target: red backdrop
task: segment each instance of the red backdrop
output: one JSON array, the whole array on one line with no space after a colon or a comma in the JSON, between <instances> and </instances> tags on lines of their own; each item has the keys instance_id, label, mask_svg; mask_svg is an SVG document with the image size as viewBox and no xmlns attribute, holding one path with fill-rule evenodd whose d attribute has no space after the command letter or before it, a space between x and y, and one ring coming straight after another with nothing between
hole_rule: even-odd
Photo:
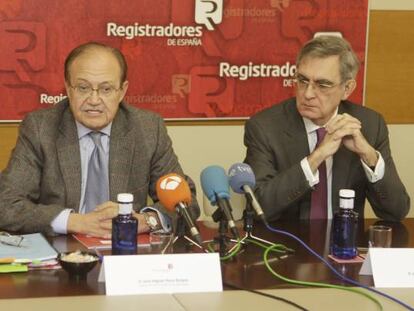
<instances>
[{"instance_id":1,"label":"red backdrop","mask_svg":"<svg viewBox=\"0 0 414 311\"><path fill-rule=\"evenodd\" d=\"M362 103L367 23L368 1L320 0L223 0L120 0L114 1L92 0L69 0L65 1L47 0L0 0L0 121L20 120L30 111L51 106L64 95L63 63L66 56L75 46L88 41L98 41L120 48L126 56L129 66L128 79L130 83L127 99L130 104L160 113L163 117L176 119L241 118L247 117L262 109L294 95L291 78L298 49L317 32L340 32L352 45L363 64L357 79L359 85L351 100ZM220 75L220 67L228 73Z\"/></svg>"}]
</instances>

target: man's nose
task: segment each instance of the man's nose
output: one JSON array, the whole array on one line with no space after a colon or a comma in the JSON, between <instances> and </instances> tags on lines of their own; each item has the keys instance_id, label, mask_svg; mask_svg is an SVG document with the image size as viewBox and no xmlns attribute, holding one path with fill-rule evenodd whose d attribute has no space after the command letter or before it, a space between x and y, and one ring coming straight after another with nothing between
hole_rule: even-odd
<instances>
[{"instance_id":1,"label":"man's nose","mask_svg":"<svg viewBox=\"0 0 414 311\"><path fill-rule=\"evenodd\" d=\"M101 98L99 94L99 90L97 89L92 89L92 91L90 95L89 96L89 102L92 104L97 104L101 103Z\"/></svg>"},{"instance_id":2,"label":"man's nose","mask_svg":"<svg viewBox=\"0 0 414 311\"><path fill-rule=\"evenodd\" d=\"M315 87L312 81L310 81L310 83L306 86L304 94L306 98L311 98L315 97L316 93Z\"/></svg>"}]
</instances>

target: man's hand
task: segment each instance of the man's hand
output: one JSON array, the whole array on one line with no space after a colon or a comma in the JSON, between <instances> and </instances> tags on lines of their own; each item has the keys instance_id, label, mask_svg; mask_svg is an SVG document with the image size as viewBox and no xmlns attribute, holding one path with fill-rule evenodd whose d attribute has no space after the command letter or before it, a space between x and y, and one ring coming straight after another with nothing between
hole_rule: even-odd
<instances>
[{"instance_id":1,"label":"man's hand","mask_svg":"<svg viewBox=\"0 0 414 311\"><path fill-rule=\"evenodd\" d=\"M135 217L138 221L138 233L140 233L149 232L150 230L149 226L148 226L144 215L134 211L132 212L134 219ZM118 213L118 205L117 203L109 202L109 201L97 207L96 208L92 213L115 208L113 207L115 206L116 208L116 213L114 217L119 214ZM151 213L158 217L156 213L154 212L149 212ZM107 211L110 213L112 212Z\"/></svg>"},{"instance_id":2,"label":"man's hand","mask_svg":"<svg viewBox=\"0 0 414 311\"><path fill-rule=\"evenodd\" d=\"M308 160L311 169L314 174L322 162L326 160L329 157L334 155L337 151L341 145L344 137L352 134L355 130L359 131L361 127L360 121L348 115L344 114L335 116L326 126L326 134L323 140L315 150L309 155Z\"/></svg>"},{"instance_id":3,"label":"man's hand","mask_svg":"<svg viewBox=\"0 0 414 311\"><path fill-rule=\"evenodd\" d=\"M112 226L112 218L118 215L118 204L110 201L108 201L98 206L92 212L85 214L70 213L67 226L67 231L73 233L79 233L86 234L97 237L106 238L108 239L111 238Z\"/></svg>"},{"instance_id":4,"label":"man's hand","mask_svg":"<svg viewBox=\"0 0 414 311\"><path fill-rule=\"evenodd\" d=\"M341 137L342 143L346 148L355 153L369 166L375 166L377 162L378 158L377 154L375 150L367 141L363 135L361 131L361 124L359 120L355 118L350 115L345 113L346 114L338 115L329 122L326 127L327 133L331 133L334 135L338 135L338 137Z\"/></svg>"},{"instance_id":5,"label":"man's hand","mask_svg":"<svg viewBox=\"0 0 414 311\"><path fill-rule=\"evenodd\" d=\"M118 215L118 204L110 201L108 201L98 206L91 212L87 214L83 214L71 213L68 220L67 231L73 233L78 233L87 234L91 236L99 237L107 239L111 238L112 228L112 219ZM144 215L134 212L133 215L138 221L138 233L146 232L150 229L146 223Z\"/></svg>"},{"instance_id":6,"label":"man's hand","mask_svg":"<svg viewBox=\"0 0 414 311\"><path fill-rule=\"evenodd\" d=\"M140 213L133 212L133 216L138 220L138 233L150 232L150 227L148 226L144 216L143 214L138 214Z\"/></svg>"}]
</instances>

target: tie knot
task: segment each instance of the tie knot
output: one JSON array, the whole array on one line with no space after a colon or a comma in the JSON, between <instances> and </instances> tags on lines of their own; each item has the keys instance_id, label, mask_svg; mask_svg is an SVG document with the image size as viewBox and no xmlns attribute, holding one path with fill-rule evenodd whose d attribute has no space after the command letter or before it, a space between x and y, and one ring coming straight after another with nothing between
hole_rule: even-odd
<instances>
[{"instance_id":1,"label":"tie knot","mask_svg":"<svg viewBox=\"0 0 414 311\"><path fill-rule=\"evenodd\" d=\"M101 142L101 138L102 134L101 132L92 131L94 132L90 132L89 134L93 141L96 146L100 147L102 146Z\"/></svg>"},{"instance_id":2,"label":"tie knot","mask_svg":"<svg viewBox=\"0 0 414 311\"><path fill-rule=\"evenodd\" d=\"M317 137L317 141L320 142L322 141L326 134L326 129L323 127L321 127L316 130Z\"/></svg>"}]
</instances>

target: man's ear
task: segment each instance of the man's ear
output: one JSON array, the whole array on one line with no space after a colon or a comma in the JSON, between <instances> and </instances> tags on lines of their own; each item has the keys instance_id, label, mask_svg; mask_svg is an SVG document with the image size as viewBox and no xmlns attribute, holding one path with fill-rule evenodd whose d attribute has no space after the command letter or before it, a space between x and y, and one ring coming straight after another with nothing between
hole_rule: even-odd
<instances>
[{"instance_id":1,"label":"man's ear","mask_svg":"<svg viewBox=\"0 0 414 311\"><path fill-rule=\"evenodd\" d=\"M355 89L357 84L355 79L351 79L345 82L345 91L341 99L344 100L345 100L352 94Z\"/></svg>"},{"instance_id":2,"label":"man's ear","mask_svg":"<svg viewBox=\"0 0 414 311\"><path fill-rule=\"evenodd\" d=\"M128 81L124 81L122 84L121 88L120 92L121 90L120 97L120 101L122 101L127 91L129 85Z\"/></svg>"}]
</instances>

